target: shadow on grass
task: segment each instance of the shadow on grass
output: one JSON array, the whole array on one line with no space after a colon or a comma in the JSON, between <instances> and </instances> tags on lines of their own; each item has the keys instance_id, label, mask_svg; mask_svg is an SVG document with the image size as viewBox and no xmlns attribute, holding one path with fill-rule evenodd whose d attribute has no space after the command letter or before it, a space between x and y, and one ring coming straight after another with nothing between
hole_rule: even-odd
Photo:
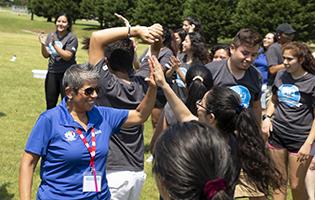
<instances>
[{"instance_id":1,"label":"shadow on grass","mask_svg":"<svg viewBox=\"0 0 315 200\"><path fill-rule=\"evenodd\" d=\"M2 117L6 116L6 114L2 112L0 112L0 117Z\"/></svg>"},{"instance_id":2,"label":"shadow on grass","mask_svg":"<svg viewBox=\"0 0 315 200\"><path fill-rule=\"evenodd\" d=\"M7 189L7 188L11 183L8 182L3 184L0 186L0 199L3 200L12 200L14 198L14 194L10 194Z\"/></svg>"}]
</instances>

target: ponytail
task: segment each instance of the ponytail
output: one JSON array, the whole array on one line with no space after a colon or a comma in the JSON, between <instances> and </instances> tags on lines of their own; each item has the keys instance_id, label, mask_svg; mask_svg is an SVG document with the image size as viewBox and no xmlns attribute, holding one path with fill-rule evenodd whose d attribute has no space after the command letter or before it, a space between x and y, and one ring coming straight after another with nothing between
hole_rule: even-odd
<instances>
[{"instance_id":1,"label":"ponytail","mask_svg":"<svg viewBox=\"0 0 315 200\"><path fill-rule=\"evenodd\" d=\"M236 135L238 147L238 155L240 156L241 166L247 177L249 182L250 183L256 186L259 191L263 193L267 196L270 194L270 190L269 186L273 189L278 189L282 184L282 177L280 173L276 168L274 163L271 158L266 148L262 135L260 131L260 127L258 123L252 110L246 108L242 108L239 113L236 122Z\"/></svg>"}]
</instances>

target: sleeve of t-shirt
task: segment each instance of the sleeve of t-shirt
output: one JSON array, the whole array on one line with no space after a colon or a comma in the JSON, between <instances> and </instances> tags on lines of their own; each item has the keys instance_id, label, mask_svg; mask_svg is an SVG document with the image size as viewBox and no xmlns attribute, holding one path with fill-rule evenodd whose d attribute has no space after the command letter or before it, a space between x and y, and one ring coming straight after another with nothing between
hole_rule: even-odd
<instances>
[{"instance_id":1,"label":"sleeve of t-shirt","mask_svg":"<svg viewBox=\"0 0 315 200\"><path fill-rule=\"evenodd\" d=\"M159 60L159 61L162 66L164 70L167 69L171 68L170 67L170 63L169 65L170 62L170 59L173 54L171 51L167 51Z\"/></svg>"},{"instance_id":2,"label":"sleeve of t-shirt","mask_svg":"<svg viewBox=\"0 0 315 200\"><path fill-rule=\"evenodd\" d=\"M70 51L75 54L77 50L78 46L78 41L76 36L72 35L67 42L65 49L66 50Z\"/></svg>"},{"instance_id":3,"label":"sleeve of t-shirt","mask_svg":"<svg viewBox=\"0 0 315 200\"><path fill-rule=\"evenodd\" d=\"M270 46L267 51L266 54L267 62L268 66L278 65L279 63L279 61L277 55L276 48L272 46Z\"/></svg>"},{"instance_id":4,"label":"sleeve of t-shirt","mask_svg":"<svg viewBox=\"0 0 315 200\"><path fill-rule=\"evenodd\" d=\"M313 90L312 97L312 106L314 110L315 108L315 90ZM314 144L315 146L315 143Z\"/></svg>"},{"instance_id":5,"label":"sleeve of t-shirt","mask_svg":"<svg viewBox=\"0 0 315 200\"><path fill-rule=\"evenodd\" d=\"M52 127L51 122L46 116L42 114L38 119L35 125L32 130L27 142L25 149L26 152L29 152L37 155L42 156L46 154L47 147L52 133Z\"/></svg>"},{"instance_id":6,"label":"sleeve of t-shirt","mask_svg":"<svg viewBox=\"0 0 315 200\"><path fill-rule=\"evenodd\" d=\"M104 117L108 122L112 128L112 133L116 133L119 132L120 127L124 124L128 117L129 111L130 110L124 109L119 109L107 107L103 107L102 112L102 114Z\"/></svg>"}]
</instances>

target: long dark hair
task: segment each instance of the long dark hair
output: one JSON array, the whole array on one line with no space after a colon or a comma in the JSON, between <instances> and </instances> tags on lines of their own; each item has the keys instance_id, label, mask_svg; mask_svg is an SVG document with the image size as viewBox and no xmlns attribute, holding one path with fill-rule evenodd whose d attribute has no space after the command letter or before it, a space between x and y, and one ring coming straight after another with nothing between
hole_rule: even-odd
<instances>
[{"instance_id":1,"label":"long dark hair","mask_svg":"<svg viewBox=\"0 0 315 200\"><path fill-rule=\"evenodd\" d=\"M229 88L215 86L208 92L206 99L206 107L214 114L216 121L216 126L221 132L227 136L230 134L235 134L238 150L238 154L241 166L250 183L254 184L258 190L265 194L266 196L270 194L270 187L273 189L279 189L283 182L281 174L275 167L275 165L266 149L264 141L260 131L260 127L252 111L243 107L239 95Z\"/></svg>"},{"instance_id":2,"label":"long dark hair","mask_svg":"<svg viewBox=\"0 0 315 200\"><path fill-rule=\"evenodd\" d=\"M192 33L188 33L186 37L189 36L191 43L192 58L193 64L206 64L210 62L210 57L207 46L203 37L199 33L195 32L190 32Z\"/></svg>"},{"instance_id":3,"label":"long dark hair","mask_svg":"<svg viewBox=\"0 0 315 200\"><path fill-rule=\"evenodd\" d=\"M180 49L178 49L180 53L182 52L183 48L182 42L184 41L187 34L185 30L182 28L180 28L176 30L175 29L174 33L177 33L179 36L181 40L181 41L178 48Z\"/></svg>"},{"instance_id":4,"label":"long dark hair","mask_svg":"<svg viewBox=\"0 0 315 200\"><path fill-rule=\"evenodd\" d=\"M163 27L163 46L169 48L173 53L175 55L177 54L178 50L176 43L175 37L173 31L168 28L164 26Z\"/></svg>"},{"instance_id":5,"label":"long dark hair","mask_svg":"<svg viewBox=\"0 0 315 200\"><path fill-rule=\"evenodd\" d=\"M232 192L235 180L233 177L235 165L233 165L226 141L222 135L218 130L204 123L193 121L178 123L169 127L159 138L156 144L156 148L154 152L153 171L157 178L166 189L171 199L207 200L207 195L204 190L206 183L210 180L221 179L225 186L225 189L218 189L211 195L213 200L228 200L233 199Z\"/></svg>"},{"instance_id":6,"label":"long dark hair","mask_svg":"<svg viewBox=\"0 0 315 200\"><path fill-rule=\"evenodd\" d=\"M284 45L282 52L283 52L286 50L291 50L293 54L293 56L297 57L300 61L300 59L304 59L304 60L301 65L304 70L310 73L315 75L315 59L312 54L311 50L309 49L307 45L300 42L289 42L288 44Z\"/></svg>"},{"instance_id":7,"label":"long dark hair","mask_svg":"<svg viewBox=\"0 0 315 200\"><path fill-rule=\"evenodd\" d=\"M201 100L204 95L204 94L212 88L213 84L213 80L211 72L203 65L193 65L193 66L189 68L186 74L186 83L188 91L187 99L185 104L192 114L196 115L197 113L196 101Z\"/></svg>"},{"instance_id":8,"label":"long dark hair","mask_svg":"<svg viewBox=\"0 0 315 200\"><path fill-rule=\"evenodd\" d=\"M55 22L55 25L57 21L60 16L65 16L66 17L68 22L68 26L67 31L70 32L72 31L72 26L73 22L71 16L69 14L65 13L59 13L55 18L54 24Z\"/></svg>"}]
</instances>

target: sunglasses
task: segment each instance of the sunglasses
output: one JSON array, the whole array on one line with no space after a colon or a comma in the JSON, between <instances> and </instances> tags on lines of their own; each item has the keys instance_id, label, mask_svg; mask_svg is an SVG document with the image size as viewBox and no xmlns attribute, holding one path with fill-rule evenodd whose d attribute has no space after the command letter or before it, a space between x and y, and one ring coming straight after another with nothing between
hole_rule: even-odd
<instances>
[{"instance_id":1,"label":"sunglasses","mask_svg":"<svg viewBox=\"0 0 315 200\"><path fill-rule=\"evenodd\" d=\"M92 87L87 87L89 88L84 89L84 93L86 96L90 96L94 94L95 91L98 95L99 91L99 89L97 86L96 88Z\"/></svg>"},{"instance_id":2,"label":"sunglasses","mask_svg":"<svg viewBox=\"0 0 315 200\"><path fill-rule=\"evenodd\" d=\"M196 102L196 106L197 108L200 107L206 110L208 114L209 113L213 113L213 111L202 105L201 100L197 100Z\"/></svg>"}]
</instances>

